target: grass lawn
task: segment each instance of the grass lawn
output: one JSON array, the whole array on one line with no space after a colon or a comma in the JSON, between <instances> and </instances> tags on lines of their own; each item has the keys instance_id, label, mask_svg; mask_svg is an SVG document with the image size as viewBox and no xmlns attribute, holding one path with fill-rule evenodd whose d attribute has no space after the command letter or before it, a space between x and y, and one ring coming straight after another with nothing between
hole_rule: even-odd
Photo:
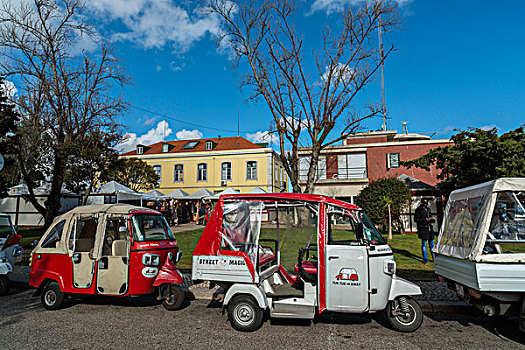
<instances>
[{"instance_id":1,"label":"grass lawn","mask_svg":"<svg viewBox=\"0 0 525 350\"><path fill-rule=\"evenodd\" d=\"M41 228L25 227L19 227L17 231L18 234L22 236L20 243L21 246L23 246L33 242L35 240L39 240L45 231Z\"/></svg>"},{"instance_id":2,"label":"grass lawn","mask_svg":"<svg viewBox=\"0 0 525 350\"><path fill-rule=\"evenodd\" d=\"M435 278L433 261L423 266L420 247L421 243L416 234L406 234L404 235L394 235L393 240L389 241L390 246L394 252L394 256L397 263L397 270L399 276L409 279L420 279ZM294 228L280 230L281 242L281 257L283 266L289 270L293 271L293 267L297 262L297 257L298 249L306 244L311 234L311 228L302 229ZM176 233L176 237L180 248L184 254L178 266L183 269L190 269L192 264L192 254L195 247L202 232L202 229L194 230ZM21 245L25 245L42 236L43 230L39 228L28 228L20 227L18 233L22 236ZM261 238L277 239L275 229L269 228L262 228ZM267 245L273 248L273 243L264 242L263 245Z\"/></svg>"},{"instance_id":3,"label":"grass lawn","mask_svg":"<svg viewBox=\"0 0 525 350\"><path fill-rule=\"evenodd\" d=\"M394 235L393 240L388 243L394 252L394 257L397 263L397 267L398 275L408 279L435 278L433 261L423 266L421 257L420 242L416 234L408 234L404 235ZM306 231L295 228L281 231L281 257L283 266L289 270L292 270L297 261L297 255L299 247L304 246L308 240L311 232ZM190 269L192 261L192 254L203 229L195 230L177 233L176 236L179 246L183 253L183 257L178 266L183 269ZM274 229L262 229L261 238L276 239L276 234ZM265 244L273 248L273 244L268 244L266 241Z\"/></svg>"}]
</instances>

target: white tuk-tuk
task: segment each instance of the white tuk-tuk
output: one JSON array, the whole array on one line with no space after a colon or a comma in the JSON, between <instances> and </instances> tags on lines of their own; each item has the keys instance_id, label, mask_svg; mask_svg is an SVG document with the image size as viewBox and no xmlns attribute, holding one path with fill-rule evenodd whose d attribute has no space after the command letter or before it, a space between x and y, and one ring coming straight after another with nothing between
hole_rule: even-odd
<instances>
[{"instance_id":1,"label":"white tuk-tuk","mask_svg":"<svg viewBox=\"0 0 525 350\"><path fill-rule=\"evenodd\" d=\"M525 332L525 178L501 178L496 180L454 191L449 195L444 220L435 249L435 271L442 281L448 282L449 288L455 290L460 298L469 302L489 316L498 315L504 316L520 315L520 329Z\"/></svg>"},{"instance_id":2,"label":"white tuk-tuk","mask_svg":"<svg viewBox=\"0 0 525 350\"><path fill-rule=\"evenodd\" d=\"M423 319L422 309L411 296L422 294L417 285L396 276L396 265L390 248L361 209L354 205L323 196L309 194L281 193L276 194L242 194L221 196L198 242L193 255L192 279L197 280L206 280L221 286L224 293L219 297L228 311L228 317L233 328L240 331L253 331L261 325L265 311L273 318L313 319L315 315L327 311L351 313L371 313L384 311L389 322L397 331L410 332L419 328Z\"/></svg>"}]
</instances>

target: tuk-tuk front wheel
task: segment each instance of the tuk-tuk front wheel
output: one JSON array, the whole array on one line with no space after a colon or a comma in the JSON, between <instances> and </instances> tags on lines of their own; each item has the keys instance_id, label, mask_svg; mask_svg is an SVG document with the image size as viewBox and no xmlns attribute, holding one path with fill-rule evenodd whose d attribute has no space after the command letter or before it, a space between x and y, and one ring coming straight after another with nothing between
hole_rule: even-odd
<instances>
[{"instance_id":1,"label":"tuk-tuk front wheel","mask_svg":"<svg viewBox=\"0 0 525 350\"><path fill-rule=\"evenodd\" d=\"M165 286L164 298L162 302L163 307L167 310L175 310L179 309L182 305L184 301L184 293L180 286L174 285Z\"/></svg>"},{"instance_id":2,"label":"tuk-tuk front wheel","mask_svg":"<svg viewBox=\"0 0 525 350\"><path fill-rule=\"evenodd\" d=\"M56 310L60 308L63 304L65 298L65 294L61 291L59 285L55 282L50 282L44 289L41 295L41 301L44 307L49 310Z\"/></svg>"},{"instance_id":3,"label":"tuk-tuk front wheel","mask_svg":"<svg viewBox=\"0 0 525 350\"><path fill-rule=\"evenodd\" d=\"M231 324L234 329L239 331L248 332L254 331L259 328L263 320L263 311L259 306L254 298L246 295L240 295L235 297L234 297L228 305L228 317Z\"/></svg>"},{"instance_id":4,"label":"tuk-tuk front wheel","mask_svg":"<svg viewBox=\"0 0 525 350\"><path fill-rule=\"evenodd\" d=\"M6 295L9 289L10 283L10 281L8 277L4 275L0 275L0 295Z\"/></svg>"},{"instance_id":5,"label":"tuk-tuk front wheel","mask_svg":"<svg viewBox=\"0 0 525 350\"><path fill-rule=\"evenodd\" d=\"M412 332L416 330L421 326L423 319L423 313L419 304L413 299L409 297L399 297L394 300L389 302L386 310L386 316L391 326L396 330L402 332Z\"/></svg>"}]
</instances>

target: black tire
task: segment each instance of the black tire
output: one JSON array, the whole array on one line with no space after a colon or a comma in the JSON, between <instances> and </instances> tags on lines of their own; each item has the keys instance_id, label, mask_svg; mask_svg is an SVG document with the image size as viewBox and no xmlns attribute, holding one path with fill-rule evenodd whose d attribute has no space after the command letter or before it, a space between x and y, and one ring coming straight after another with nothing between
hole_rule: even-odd
<instances>
[{"instance_id":1,"label":"black tire","mask_svg":"<svg viewBox=\"0 0 525 350\"><path fill-rule=\"evenodd\" d=\"M41 296L41 300L42 304L46 309L51 310L57 310L62 306L65 299L65 295L60 289L59 285L55 282L50 282L44 289Z\"/></svg>"},{"instance_id":2,"label":"black tire","mask_svg":"<svg viewBox=\"0 0 525 350\"><path fill-rule=\"evenodd\" d=\"M184 293L180 287L178 286L172 286L171 288L172 296L167 296L167 298L163 299L162 306L167 310L175 310L179 309L182 305L184 301Z\"/></svg>"},{"instance_id":3,"label":"black tire","mask_svg":"<svg viewBox=\"0 0 525 350\"><path fill-rule=\"evenodd\" d=\"M250 332L254 331L260 327L262 323L264 314L263 310L259 306L255 299L253 297L245 295L240 295L233 298L228 305L228 318L233 328L238 331L246 332Z\"/></svg>"},{"instance_id":4,"label":"black tire","mask_svg":"<svg viewBox=\"0 0 525 350\"><path fill-rule=\"evenodd\" d=\"M385 309L387 318L391 326L396 330L402 332L412 332L418 329L421 325L423 321L423 314L422 310L420 306L413 298L405 297L409 311L408 316L403 315L401 309L399 305L399 300L389 302L387 308ZM393 314L395 311L396 315Z\"/></svg>"},{"instance_id":5,"label":"black tire","mask_svg":"<svg viewBox=\"0 0 525 350\"><path fill-rule=\"evenodd\" d=\"M0 275L0 295L6 295L8 292L10 285L10 281L8 277L4 275Z\"/></svg>"}]
</instances>

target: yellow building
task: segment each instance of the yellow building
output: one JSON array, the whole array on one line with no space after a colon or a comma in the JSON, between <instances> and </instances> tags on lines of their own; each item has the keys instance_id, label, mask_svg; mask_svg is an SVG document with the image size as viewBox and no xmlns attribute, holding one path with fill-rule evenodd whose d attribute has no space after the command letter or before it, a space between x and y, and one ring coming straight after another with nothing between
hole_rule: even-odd
<instances>
[{"instance_id":1,"label":"yellow building","mask_svg":"<svg viewBox=\"0 0 525 350\"><path fill-rule=\"evenodd\" d=\"M135 157L145 161L153 167L160 177L158 188L161 192L168 193L176 189L184 190L190 194L204 187L217 194L230 186L243 194L259 186L267 192L287 192L287 186L288 180L280 159L275 151L264 144L255 144L241 137L216 138L161 142L150 145L137 145L136 149L122 155L122 157Z\"/></svg>"}]
</instances>

